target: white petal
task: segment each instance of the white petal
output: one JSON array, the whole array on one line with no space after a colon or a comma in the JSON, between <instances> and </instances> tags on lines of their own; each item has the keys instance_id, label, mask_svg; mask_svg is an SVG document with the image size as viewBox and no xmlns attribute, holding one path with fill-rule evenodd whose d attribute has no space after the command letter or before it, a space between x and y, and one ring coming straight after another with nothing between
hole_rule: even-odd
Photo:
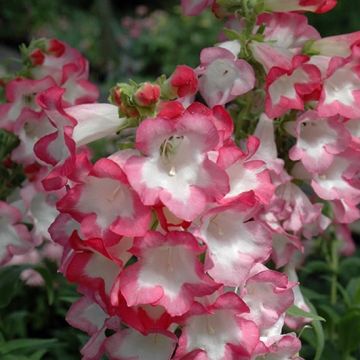
<instances>
[{"instance_id":1,"label":"white petal","mask_svg":"<svg viewBox=\"0 0 360 360\"><path fill-rule=\"evenodd\" d=\"M124 118L119 118L118 111L118 107L110 104L83 104L81 105L73 106L66 109L66 112L71 116L76 119L78 123L75 127L73 133L73 138L78 146L83 145L110 135L115 134L118 129L125 123L126 119Z\"/></svg>"}]
</instances>

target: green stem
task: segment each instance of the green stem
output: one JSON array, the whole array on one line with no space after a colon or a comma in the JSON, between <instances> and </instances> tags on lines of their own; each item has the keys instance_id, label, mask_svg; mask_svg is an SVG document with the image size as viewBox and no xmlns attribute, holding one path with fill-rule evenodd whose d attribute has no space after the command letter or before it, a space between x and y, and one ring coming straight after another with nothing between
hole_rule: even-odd
<instances>
[{"instance_id":1,"label":"green stem","mask_svg":"<svg viewBox=\"0 0 360 360\"><path fill-rule=\"evenodd\" d=\"M338 244L337 240L333 238L331 241L330 248L330 255L327 260L330 266L332 271L330 289L330 301L332 306L335 306L337 302L338 274L339 259L338 254ZM334 321L331 321L330 326L330 337L334 342L336 339L336 329Z\"/></svg>"},{"instance_id":2,"label":"green stem","mask_svg":"<svg viewBox=\"0 0 360 360\"><path fill-rule=\"evenodd\" d=\"M338 244L336 240L331 241L331 266L332 270L331 283L331 295L330 293L331 304L334 305L337 303L337 298L338 268L339 264L338 249Z\"/></svg>"}]
</instances>

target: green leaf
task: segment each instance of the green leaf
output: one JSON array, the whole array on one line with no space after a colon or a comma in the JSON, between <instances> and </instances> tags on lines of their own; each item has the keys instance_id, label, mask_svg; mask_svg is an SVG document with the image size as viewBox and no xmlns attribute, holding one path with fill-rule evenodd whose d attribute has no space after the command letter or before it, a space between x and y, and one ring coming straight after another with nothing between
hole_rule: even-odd
<instances>
[{"instance_id":1,"label":"green leaf","mask_svg":"<svg viewBox=\"0 0 360 360\"><path fill-rule=\"evenodd\" d=\"M316 273L326 273L331 271L331 269L327 263L323 261L317 260L309 262L302 270L302 273L307 276L315 272Z\"/></svg>"},{"instance_id":2,"label":"green leaf","mask_svg":"<svg viewBox=\"0 0 360 360\"><path fill-rule=\"evenodd\" d=\"M2 360L29 360L28 356L24 356L17 354L15 355L9 354L2 356Z\"/></svg>"},{"instance_id":3,"label":"green leaf","mask_svg":"<svg viewBox=\"0 0 360 360\"><path fill-rule=\"evenodd\" d=\"M339 342L341 348L344 353L349 354L360 347L359 337L360 331L360 310L352 310L347 313L340 321L338 326Z\"/></svg>"},{"instance_id":4,"label":"green leaf","mask_svg":"<svg viewBox=\"0 0 360 360\"><path fill-rule=\"evenodd\" d=\"M340 315L335 311L334 307L329 305L325 303L318 304L318 308L321 313L325 313L326 317L326 320L332 321L332 322L336 323L339 321L340 317Z\"/></svg>"},{"instance_id":5,"label":"green leaf","mask_svg":"<svg viewBox=\"0 0 360 360\"><path fill-rule=\"evenodd\" d=\"M23 270L27 268L26 266L8 266L0 269L0 308L5 307L9 304L16 293L19 285L21 282L20 275Z\"/></svg>"},{"instance_id":6,"label":"green leaf","mask_svg":"<svg viewBox=\"0 0 360 360\"><path fill-rule=\"evenodd\" d=\"M6 316L5 314L3 320L4 323L3 328L8 338L23 338L27 337L27 320L29 313L25 310L17 310L19 311L6 312Z\"/></svg>"},{"instance_id":7,"label":"green leaf","mask_svg":"<svg viewBox=\"0 0 360 360\"><path fill-rule=\"evenodd\" d=\"M4 159L14 148L18 146L19 142L19 141L18 137L14 134L6 130L2 129L0 129L0 161Z\"/></svg>"},{"instance_id":8,"label":"green leaf","mask_svg":"<svg viewBox=\"0 0 360 360\"><path fill-rule=\"evenodd\" d=\"M48 350L46 349L41 349L32 354L31 356L27 355L11 354L7 354L2 357L2 360L41 360Z\"/></svg>"},{"instance_id":9,"label":"green leaf","mask_svg":"<svg viewBox=\"0 0 360 360\"><path fill-rule=\"evenodd\" d=\"M59 300L64 302L72 304L72 303L76 302L79 298L79 296L69 296L66 295L58 297Z\"/></svg>"},{"instance_id":10,"label":"green leaf","mask_svg":"<svg viewBox=\"0 0 360 360\"><path fill-rule=\"evenodd\" d=\"M35 339L25 338L27 339L22 339L12 340L7 342L1 346L0 350L0 354L7 354L15 351L24 350L22 349L31 350L37 350L40 348L45 349L43 348L48 348L52 346L57 343L57 339Z\"/></svg>"},{"instance_id":11,"label":"green leaf","mask_svg":"<svg viewBox=\"0 0 360 360\"><path fill-rule=\"evenodd\" d=\"M314 320L312 323L313 328L316 335L317 341L316 351L315 355L314 360L320 360L321 358L322 353L324 349L325 341L325 337L323 328L321 322L318 320ZM315 307L308 301L306 301L312 313L317 314Z\"/></svg>"},{"instance_id":12,"label":"green leaf","mask_svg":"<svg viewBox=\"0 0 360 360\"><path fill-rule=\"evenodd\" d=\"M357 257L353 256L348 258L347 258L342 261L339 266L339 273L342 278L348 279L350 280L351 278L359 276L360 270L360 257Z\"/></svg>"},{"instance_id":13,"label":"green leaf","mask_svg":"<svg viewBox=\"0 0 360 360\"><path fill-rule=\"evenodd\" d=\"M355 305L360 305L360 277L358 277L350 280L346 288L346 290L350 298L352 304Z\"/></svg>"},{"instance_id":14,"label":"green leaf","mask_svg":"<svg viewBox=\"0 0 360 360\"><path fill-rule=\"evenodd\" d=\"M318 292L306 287L302 286L301 285L301 290L303 294L307 299L314 300L326 300L327 298L327 296L326 295L320 294Z\"/></svg>"},{"instance_id":15,"label":"green leaf","mask_svg":"<svg viewBox=\"0 0 360 360\"><path fill-rule=\"evenodd\" d=\"M47 267L41 266L37 266L33 268L36 271L41 275L45 283L46 291L47 291L48 303L50 305L52 305L54 300L54 282L53 275L49 270Z\"/></svg>"},{"instance_id":16,"label":"green leaf","mask_svg":"<svg viewBox=\"0 0 360 360\"><path fill-rule=\"evenodd\" d=\"M225 28L223 30L225 35L226 35L229 40L239 40L239 35L240 37L239 33L231 29Z\"/></svg>"},{"instance_id":17,"label":"green leaf","mask_svg":"<svg viewBox=\"0 0 360 360\"><path fill-rule=\"evenodd\" d=\"M291 316L298 317L309 318L313 320L324 321L326 320L317 314L316 312L308 312L303 310L295 305L292 305L287 311L286 313Z\"/></svg>"},{"instance_id":18,"label":"green leaf","mask_svg":"<svg viewBox=\"0 0 360 360\"><path fill-rule=\"evenodd\" d=\"M39 360L46 354L48 350L46 349L42 349L37 351L29 357L28 360Z\"/></svg>"}]
</instances>

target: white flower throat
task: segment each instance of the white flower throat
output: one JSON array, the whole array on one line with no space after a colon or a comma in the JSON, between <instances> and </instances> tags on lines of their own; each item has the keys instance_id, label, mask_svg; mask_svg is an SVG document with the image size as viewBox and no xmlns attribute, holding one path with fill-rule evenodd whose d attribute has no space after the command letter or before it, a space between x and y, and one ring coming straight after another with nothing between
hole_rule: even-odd
<instances>
[{"instance_id":1,"label":"white flower throat","mask_svg":"<svg viewBox=\"0 0 360 360\"><path fill-rule=\"evenodd\" d=\"M176 174L175 157L180 147L180 146L184 139L184 136L180 135L173 135L169 137L161 144L160 149L160 156L164 165L167 167L169 176L175 176Z\"/></svg>"}]
</instances>

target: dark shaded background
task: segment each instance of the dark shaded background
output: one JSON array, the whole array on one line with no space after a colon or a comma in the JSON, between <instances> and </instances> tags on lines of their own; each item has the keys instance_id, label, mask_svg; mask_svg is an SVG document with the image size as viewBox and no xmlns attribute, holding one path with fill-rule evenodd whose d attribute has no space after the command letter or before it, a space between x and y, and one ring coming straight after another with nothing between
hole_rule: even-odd
<instances>
[{"instance_id":1,"label":"dark shaded background","mask_svg":"<svg viewBox=\"0 0 360 360\"><path fill-rule=\"evenodd\" d=\"M112 1L108 0L79 0L75 1L65 0L18 0L14 1L0 0L0 62L3 66L0 70L0 76L9 68L13 68L18 46L22 43L28 43L32 38L45 37L56 37L69 43L83 52L90 62L92 79L100 85L104 96L108 88L118 81L126 81L130 77L138 80L151 79L162 73L170 74L177 64L186 63L191 66L197 66L199 52L202 48L215 42L221 25L209 12L194 18L180 16L179 1L171 0ZM342 0L331 13L319 15L309 14L310 22L325 36L355 31L360 28L360 3L356 6L354 1Z\"/></svg>"}]
</instances>

